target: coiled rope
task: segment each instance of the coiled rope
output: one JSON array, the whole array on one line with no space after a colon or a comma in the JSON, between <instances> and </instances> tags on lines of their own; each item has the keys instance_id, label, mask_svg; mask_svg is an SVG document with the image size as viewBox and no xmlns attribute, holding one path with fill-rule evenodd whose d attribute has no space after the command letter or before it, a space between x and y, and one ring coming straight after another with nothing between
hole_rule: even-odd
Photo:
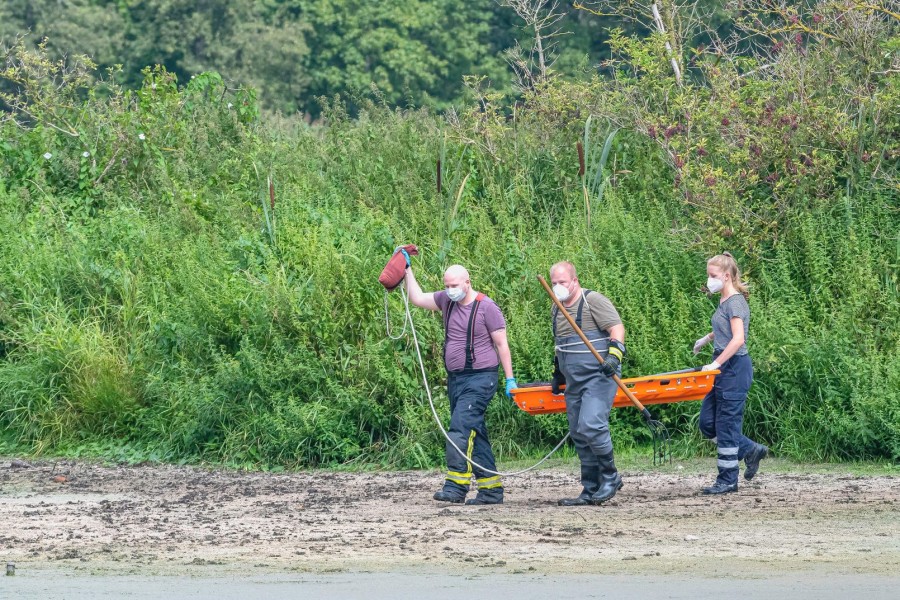
<instances>
[{"instance_id":1,"label":"coiled rope","mask_svg":"<svg viewBox=\"0 0 900 600\"><path fill-rule=\"evenodd\" d=\"M445 439L466 462L486 473L493 475L508 477L520 475L535 469L551 457L565 442L571 436L568 432L550 452L539 461L530 467L516 471L508 472L495 471L487 468L470 459L456 444L449 436L441 421L436 409L428 381L414 324L409 306L408 296L405 287L401 287L401 294L404 302L405 314L403 328L397 336L392 335L389 316L388 294L385 290L385 312L387 336L394 340L402 339L408 325L411 332L422 377L423 382L434 419Z\"/></svg>"}]
</instances>

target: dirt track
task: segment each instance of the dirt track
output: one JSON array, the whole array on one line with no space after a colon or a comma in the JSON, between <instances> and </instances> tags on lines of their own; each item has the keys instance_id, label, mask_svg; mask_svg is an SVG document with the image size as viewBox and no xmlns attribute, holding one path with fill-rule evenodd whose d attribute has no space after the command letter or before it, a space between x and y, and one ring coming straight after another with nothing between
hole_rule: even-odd
<instances>
[{"instance_id":1,"label":"dirt track","mask_svg":"<svg viewBox=\"0 0 900 600\"><path fill-rule=\"evenodd\" d=\"M709 578L738 571L748 577L812 569L841 573L896 574L900 568L900 483L898 476L856 476L845 473L779 474L764 471L737 494L712 498L697 496L697 490L709 481L710 461L652 472L624 469L625 487L613 501L603 507L559 508L554 500L577 492L574 464L553 467L507 481L507 501L502 506L476 507L440 504L430 499L442 476L435 472L263 474L164 466L108 467L82 463L39 463L13 468L8 458L0 461L0 556L21 568L54 566L98 572L187 573L214 565L247 573L273 571L333 572L344 570L382 571L425 566L441 570L489 573L702 573Z\"/></svg>"}]
</instances>

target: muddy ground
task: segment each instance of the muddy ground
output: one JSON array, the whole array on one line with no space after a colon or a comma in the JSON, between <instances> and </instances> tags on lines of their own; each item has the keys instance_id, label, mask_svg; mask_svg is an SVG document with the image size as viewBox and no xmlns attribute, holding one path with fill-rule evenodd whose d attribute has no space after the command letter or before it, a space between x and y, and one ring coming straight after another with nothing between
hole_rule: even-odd
<instances>
[{"instance_id":1,"label":"muddy ground","mask_svg":"<svg viewBox=\"0 0 900 600\"><path fill-rule=\"evenodd\" d=\"M188 574L211 569L250 574L281 572L382 572L424 568L450 573L512 574L516 573L693 574L715 577L738 573L749 578L803 571L895 577L900 570L900 478L895 474L858 476L846 471L802 472L768 461L754 481L742 484L738 494L703 498L696 492L711 480L712 460L682 463L656 470L647 467L623 468L625 488L604 507L560 508L555 500L578 492L575 463L567 462L507 480L507 500L502 506L474 507L436 503L430 497L442 482L439 472L313 472L289 474L251 473L176 466L107 466L78 462L29 462L0 458L0 559L16 563L17 570L54 568L92 573Z\"/></svg>"}]
</instances>

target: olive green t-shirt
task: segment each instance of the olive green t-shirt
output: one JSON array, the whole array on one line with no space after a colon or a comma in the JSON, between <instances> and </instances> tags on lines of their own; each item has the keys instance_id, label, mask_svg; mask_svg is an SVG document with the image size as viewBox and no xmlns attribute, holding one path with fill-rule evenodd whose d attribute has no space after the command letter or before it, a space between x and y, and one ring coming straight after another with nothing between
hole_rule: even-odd
<instances>
[{"instance_id":1,"label":"olive green t-shirt","mask_svg":"<svg viewBox=\"0 0 900 600\"><path fill-rule=\"evenodd\" d=\"M608 332L611 327L623 323L616 309L609 299L598 292L582 289L582 299L565 308L572 318L576 320L579 304L583 302L581 329L585 333L603 331ZM555 304L551 312L556 318L555 329L557 338L560 338L577 335L563 314L557 310Z\"/></svg>"}]
</instances>

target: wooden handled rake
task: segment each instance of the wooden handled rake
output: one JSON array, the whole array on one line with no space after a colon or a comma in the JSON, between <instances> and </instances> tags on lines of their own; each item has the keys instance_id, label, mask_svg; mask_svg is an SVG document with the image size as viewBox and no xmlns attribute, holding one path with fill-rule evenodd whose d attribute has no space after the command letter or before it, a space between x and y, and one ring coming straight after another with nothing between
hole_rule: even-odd
<instances>
[{"instance_id":1,"label":"wooden handled rake","mask_svg":"<svg viewBox=\"0 0 900 600\"><path fill-rule=\"evenodd\" d=\"M653 419L650 413L626 386L617 375L613 374L612 378L627 397L641 413L651 433L653 444L653 464L656 465L671 462L670 436L668 430L660 421ZM556 297L548 283L542 276L538 274L537 278L551 299L568 321L571 326L601 365L605 362L562 304Z\"/></svg>"}]
</instances>

